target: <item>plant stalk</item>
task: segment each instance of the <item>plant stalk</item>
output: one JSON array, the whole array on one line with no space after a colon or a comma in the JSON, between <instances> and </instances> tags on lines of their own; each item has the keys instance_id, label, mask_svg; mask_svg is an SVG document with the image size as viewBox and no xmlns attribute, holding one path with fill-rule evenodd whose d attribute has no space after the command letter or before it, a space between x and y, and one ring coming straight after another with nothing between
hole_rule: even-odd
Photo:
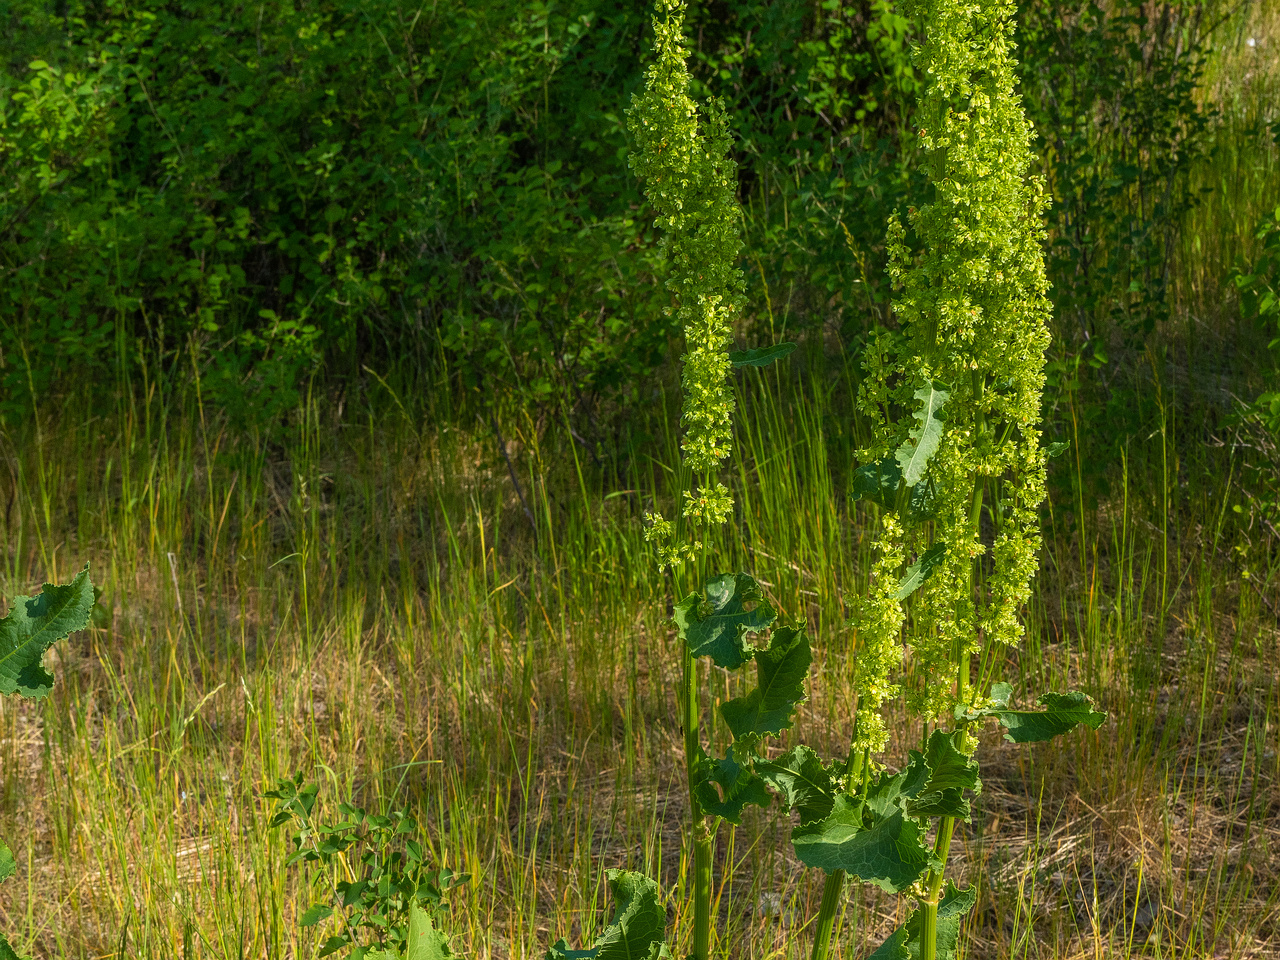
<instances>
[{"instance_id":1,"label":"plant stalk","mask_svg":"<svg viewBox=\"0 0 1280 960\"><path fill-rule=\"evenodd\" d=\"M951 817L943 817L940 822L936 839L934 853L939 862L939 866L929 874L926 883L926 895L921 904L922 920L920 960L937 960L937 917L947 860L954 830L955 819Z\"/></svg>"},{"instance_id":2,"label":"plant stalk","mask_svg":"<svg viewBox=\"0 0 1280 960\"><path fill-rule=\"evenodd\" d=\"M846 872L841 869L829 872L825 881L811 956L811 960L825 960L834 926L835 917L843 894Z\"/></svg>"}]
</instances>

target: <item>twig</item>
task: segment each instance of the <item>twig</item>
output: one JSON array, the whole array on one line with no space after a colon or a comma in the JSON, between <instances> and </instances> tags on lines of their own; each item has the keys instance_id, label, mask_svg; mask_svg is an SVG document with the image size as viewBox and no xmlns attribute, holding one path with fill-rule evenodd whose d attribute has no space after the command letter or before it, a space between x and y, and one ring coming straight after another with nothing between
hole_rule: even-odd
<instances>
[{"instance_id":1,"label":"twig","mask_svg":"<svg viewBox=\"0 0 1280 960\"><path fill-rule=\"evenodd\" d=\"M531 526L536 540L538 535L538 528L533 514L528 505L521 485L508 452L506 443L495 416L491 415L491 423L513 484L525 514Z\"/></svg>"}]
</instances>

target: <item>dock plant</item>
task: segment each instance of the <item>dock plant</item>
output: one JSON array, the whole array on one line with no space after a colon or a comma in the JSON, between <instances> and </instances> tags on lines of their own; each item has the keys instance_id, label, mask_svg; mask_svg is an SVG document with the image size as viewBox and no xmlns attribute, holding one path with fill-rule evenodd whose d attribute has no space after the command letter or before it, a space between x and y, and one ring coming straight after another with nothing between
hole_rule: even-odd
<instances>
[{"instance_id":1,"label":"dock plant","mask_svg":"<svg viewBox=\"0 0 1280 960\"><path fill-rule=\"evenodd\" d=\"M731 353L732 325L744 302L742 275L736 264L741 247L736 165L730 155L731 137L723 104L714 98L699 106L690 96L683 0L657 0L653 26L656 45L643 92L633 99L627 122L635 147L629 160L656 214L676 317L683 328L680 495L674 520L650 513L647 539L654 545L660 568L670 568L681 596L673 610L681 644L682 680L679 696L690 810L687 838L692 868L692 958L706 960L712 947L711 896L715 837L721 820L737 824L746 806L770 803L766 781L753 771L765 739L791 727L795 708L805 697L803 682L812 659L804 625L781 625L757 582L747 573L713 572L717 530L730 518L734 501L717 473L732 451L733 392L728 378L733 367L764 366L791 353L794 343ZM713 756L703 744L700 710L700 661L704 658L727 670L741 670L754 661L759 683L748 695L722 703L720 713L735 742L725 756Z\"/></svg>"},{"instance_id":2,"label":"dock plant","mask_svg":"<svg viewBox=\"0 0 1280 960\"><path fill-rule=\"evenodd\" d=\"M53 644L88 626L95 601L94 589L86 567L71 582L64 584L46 583L37 597L17 596L10 601L8 614L0 621L0 695L21 697L38 700L48 697L56 679L43 665L44 655ZM16 873L16 862L10 847L0 838L0 883ZM21 960L12 944L0 932L0 960Z\"/></svg>"},{"instance_id":3,"label":"dock plant","mask_svg":"<svg viewBox=\"0 0 1280 960\"><path fill-rule=\"evenodd\" d=\"M858 707L849 755L842 764L825 765L800 746L773 764L771 779L801 814L791 839L800 861L828 872L813 951L815 960L825 957L846 876L912 896L917 907L873 955L878 960L955 957L962 919L977 899L973 888L959 888L945 876L956 821L970 821L972 797L981 790L975 732L993 719L1016 744L1049 740L1083 723L1096 729L1105 719L1082 693L1043 693L1036 709L1015 709L1010 685L999 678L1006 651L1024 636L1019 612L1028 599L1040 549L1038 509L1045 496L1046 458L1056 451L1042 445L1039 427L1050 310L1042 255L1044 188L1030 173L1032 132L1015 90L1012 36L1014 5L1008 0L912 0L907 11L924 25L915 57L919 75L927 78L915 118L932 185L932 197L889 223L888 243L897 328L875 330L867 348L857 406L874 428L854 476L854 497L866 501L874 518L875 556L869 589L856 606ZM923 724L920 744L893 773L879 760L889 741L881 707L900 695Z\"/></svg>"}]
</instances>

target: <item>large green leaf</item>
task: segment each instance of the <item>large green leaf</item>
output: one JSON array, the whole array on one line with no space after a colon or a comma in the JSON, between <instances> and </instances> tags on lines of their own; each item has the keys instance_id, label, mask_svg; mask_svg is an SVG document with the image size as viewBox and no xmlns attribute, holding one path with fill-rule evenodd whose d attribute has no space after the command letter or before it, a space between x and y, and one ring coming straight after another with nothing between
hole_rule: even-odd
<instances>
[{"instance_id":1,"label":"large green leaf","mask_svg":"<svg viewBox=\"0 0 1280 960\"><path fill-rule=\"evenodd\" d=\"M745 573L719 575L705 583L705 596L693 593L675 606L674 616L680 635L687 643L694 656L709 656L718 666L734 670L751 658L753 652L746 643L745 636L768 628L776 618L776 612L766 600L756 581Z\"/></svg>"},{"instance_id":2,"label":"large green leaf","mask_svg":"<svg viewBox=\"0 0 1280 960\"><path fill-rule=\"evenodd\" d=\"M945 890L938 906L935 943L937 960L955 960L964 915L970 911L976 902L976 889L972 887L959 890L950 881L946 881ZM867 960L918 960L922 952L923 912L918 906L909 916L907 922L886 939L876 951L869 956Z\"/></svg>"},{"instance_id":3,"label":"large green leaf","mask_svg":"<svg viewBox=\"0 0 1280 960\"><path fill-rule=\"evenodd\" d=\"M1008 684L998 683L992 686L992 705L978 710L966 710L962 707L957 708L956 718L967 721L994 716L1006 728L1005 739L1017 743L1044 742L1068 732L1080 723L1097 730L1107 718L1107 714L1094 710L1091 698L1077 691L1066 694L1047 693L1040 696L1036 702L1046 709L1038 711L1009 709L1007 703L1012 690Z\"/></svg>"},{"instance_id":4,"label":"large green leaf","mask_svg":"<svg viewBox=\"0 0 1280 960\"><path fill-rule=\"evenodd\" d=\"M920 406L913 414L920 424L911 430L908 439L896 450L896 460L902 471L903 480L908 487L913 487L923 479L928 462L936 452L941 440L943 430L940 412L950 396L949 388L935 380L916 390L914 394L915 399L921 401Z\"/></svg>"},{"instance_id":5,"label":"large green leaf","mask_svg":"<svg viewBox=\"0 0 1280 960\"><path fill-rule=\"evenodd\" d=\"M920 818L947 816L969 821L971 813L969 802L963 791L981 792L978 763L955 747L957 735L936 729L928 741L924 756L913 750L913 758L920 758L929 771L924 783L905 805L910 815Z\"/></svg>"},{"instance_id":6,"label":"large green leaf","mask_svg":"<svg viewBox=\"0 0 1280 960\"><path fill-rule=\"evenodd\" d=\"M454 956L450 950L447 936L443 932L436 930L429 912L415 902L410 907L410 919L408 933L406 960L446 960Z\"/></svg>"},{"instance_id":7,"label":"large green leaf","mask_svg":"<svg viewBox=\"0 0 1280 960\"><path fill-rule=\"evenodd\" d=\"M943 563L947 550L946 543L935 543L919 556L917 560L908 569L905 577L900 583L895 598L899 601L905 600L909 596L930 577L934 570Z\"/></svg>"},{"instance_id":8,"label":"large green leaf","mask_svg":"<svg viewBox=\"0 0 1280 960\"><path fill-rule=\"evenodd\" d=\"M14 874L16 870L16 862L11 850L1 839L0 841L0 882L6 880Z\"/></svg>"},{"instance_id":9,"label":"large green leaf","mask_svg":"<svg viewBox=\"0 0 1280 960\"><path fill-rule=\"evenodd\" d=\"M697 766L698 779L694 785L694 794L704 813L722 818L734 824L739 824L742 812L748 804L767 808L771 800L763 779L747 767L737 762L732 755L721 758L712 758L703 753Z\"/></svg>"},{"instance_id":10,"label":"large green leaf","mask_svg":"<svg viewBox=\"0 0 1280 960\"><path fill-rule=\"evenodd\" d=\"M23 955L19 955L4 936L0 934L0 960L30 960L32 959Z\"/></svg>"},{"instance_id":11,"label":"large green leaf","mask_svg":"<svg viewBox=\"0 0 1280 960\"><path fill-rule=\"evenodd\" d=\"M832 811L835 795L835 787L831 770L824 766L816 753L808 746L798 745L773 761L756 761L755 772L781 794L787 806L799 813L801 825L826 818Z\"/></svg>"},{"instance_id":12,"label":"large green leaf","mask_svg":"<svg viewBox=\"0 0 1280 960\"><path fill-rule=\"evenodd\" d=\"M655 960L664 953L666 914L660 900L657 883L640 873L612 869L607 872L607 881L617 909L612 922L597 939L592 949L580 951L569 949L565 940L559 941L548 950L545 960Z\"/></svg>"},{"instance_id":13,"label":"large green leaf","mask_svg":"<svg viewBox=\"0 0 1280 960\"><path fill-rule=\"evenodd\" d=\"M785 342L776 345L729 353L729 360L733 368L739 368L748 366L757 367L767 366L790 355L797 348L797 344L793 342Z\"/></svg>"},{"instance_id":14,"label":"large green leaf","mask_svg":"<svg viewBox=\"0 0 1280 960\"><path fill-rule=\"evenodd\" d=\"M51 645L88 625L94 601L93 587L86 567L71 583L62 585L46 584L37 597L18 596L12 599L8 615L0 621L0 694L18 694L26 697L43 698L53 689L54 677L42 667L43 656Z\"/></svg>"},{"instance_id":15,"label":"large green leaf","mask_svg":"<svg viewBox=\"0 0 1280 960\"><path fill-rule=\"evenodd\" d=\"M759 684L745 697L732 699L721 706L721 714L736 740L751 740L767 734L776 735L791 725L796 706L806 698L804 683L812 658L809 641L803 629L781 627L773 631L769 648L756 652L755 658Z\"/></svg>"},{"instance_id":16,"label":"large green leaf","mask_svg":"<svg viewBox=\"0 0 1280 960\"><path fill-rule=\"evenodd\" d=\"M907 888L921 876L933 861L920 825L897 807L889 816L873 816L859 798L843 793L836 796L832 811L826 818L793 829L792 842L799 860L808 866L821 868L829 872L840 869L867 882L875 883L888 892L899 892Z\"/></svg>"}]
</instances>

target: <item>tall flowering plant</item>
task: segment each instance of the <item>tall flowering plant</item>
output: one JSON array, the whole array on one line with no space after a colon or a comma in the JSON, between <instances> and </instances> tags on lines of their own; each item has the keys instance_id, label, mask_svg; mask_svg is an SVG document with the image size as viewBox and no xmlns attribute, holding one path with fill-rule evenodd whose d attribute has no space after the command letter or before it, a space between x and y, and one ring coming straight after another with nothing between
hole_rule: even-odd
<instances>
[{"instance_id":1,"label":"tall flowering plant","mask_svg":"<svg viewBox=\"0 0 1280 960\"><path fill-rule=\"evenodd\" d=\"M700 107L689 95L688 52L683 38L684 0L656 0L654 60L647 72L645 89L633 102L627 120L635 147L630 161L656 214L669 271L668 285L685 338L682 371L681 501L674 521L652 513L647 538L654 544L660 566L673 568L684 597L674 607L682 652L681 710L690 808L687 836L692 868L692 957L703 960L710 955L713 931L710 909L715 836L722 819L737 824L746 806L770 803L765 779L755 771L764 740L791 726L811 660L809 640L801 626L775 625L777 614L747 573L711 573L714 531L730 517L734 503L717 471L732 452L733 397L728 375L734 367L766 365L790 353L793 343L731 354L732 324L743 303L743 280L736 263L741 246L735 164L729 155L731 140L722 106L715 99ZM726 756L711 756L702 742L699 663L704 658L725 669L738 670L755 661L759 683L748 695L721 704L721 716L735 741Z\"/></svg>"},{"instance_id":2,"label":"tall flowering plant","mask_svg":"<svg viewBox=\"0 0 1280 960\"><path fill-rule=\"evenodd\" d=\"M1043 694L1035 711L1010 706L1011 686L995 678L1006 648L1022 639L1021 609L1028 598L1040 547L1037 508L1044 498L1046 457L1039 428L1049 307L1041 246L1045 200L1040 182L1029 176L1031 131L1015 90L1012 0L910 0L907 12L924 23L924 38L914 52L920 75L928 78L916 114L932 182L932 199L889 224L888 243L897 328L877 330L867 347L858 403L874 430L854 477L854 495L872 504L877 536L870 588L854 614L861 647L857 665L858 708L849 757L841 764L823 765L804 747L776 762L771 778L801 813L792 840L801 862L828 871L812 956L825 957L846 876L916 899L908 919L873 955L877 960L954 957L963 918L976 896L944 879L955 823L971 818L970 798L981 790L973 729L992 719L1004 726L1006 739L1022 743L1051 739L1082 723L1097 728L1105 719L1083 694ZM906 652L912 673L906 701L923 722L921 745L895 775L881 769L878 759L889 739L881 708L899 695Z\"/></svg>"}]
</instances>

